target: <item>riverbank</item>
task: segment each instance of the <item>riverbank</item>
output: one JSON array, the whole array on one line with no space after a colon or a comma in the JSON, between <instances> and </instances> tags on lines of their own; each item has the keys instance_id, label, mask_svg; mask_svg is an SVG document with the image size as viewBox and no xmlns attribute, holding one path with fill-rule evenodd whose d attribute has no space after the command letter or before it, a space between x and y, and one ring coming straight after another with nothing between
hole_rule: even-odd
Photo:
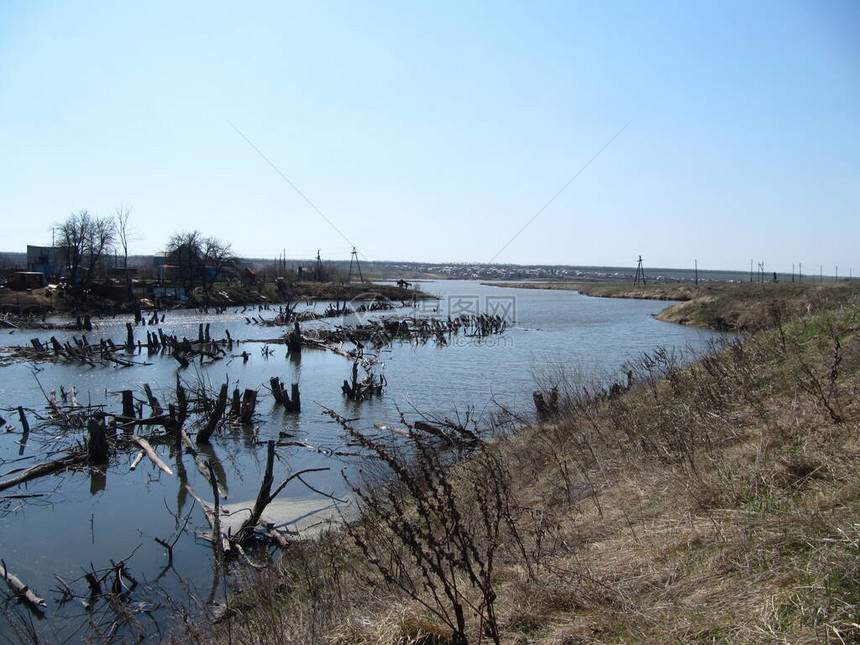
<instances>
[{"instance_id":1,"label":"riverbank","mask_svg":"<svg viewBox=\"0 0 860 645\"><path fill-rule=\"evenodd\" d=\"M84 298L74 298L59 289L43 288L17 292L7 288L0 289L0 311L13 315L36 317L56 314L75 315L97 315L130 312L136 307L145 310L163 310L211 307L244 306L278 303L289 301L329 301L342 303L387 300L396 303L433 298L419 289L398 287L394 284L297 282L279 287L275 284L244 285L237 283L216 284L207 295L200 287L189 290L187 298L182 299L164 296L156 298L138 298L132 303L114 294L116 286L95 288Z\"/></svg>"},{"instance_id":2,"label":"riverbank","mask_svg":"<svg viewBox=\"0 0 860 645\"><path fill-rule=\"evenodd\" d=\"M695 285L686 283L658 284L653 285L633 286L629 282L569 282L556 281L552 282L482 282L488 286L508 288L572 291L576 291L584 295L596 297L613 298L660 300L690 300L697 296L697 289ZM733 286L728 283L716 283L699 288L708 291L721 290Z\"/></svg>"},{"instance_id":3,"label":"riverbank","mask_svg":"<svg viewBox=\"0 0 860 645\"><path fill-rule=\"evenodd\" d=\"M860 475L854 465L860 454L856 428L860 418L860 314L854 290L809 291L802 301L762 298L757 306L775 312L771 325L685 368L668 352L657 351L631 365L631 382L603 392L586 381L561 379L547 385L543 398L548 404L544 421L476 447L470 457L451 467L440 468L436 450L414 434L416 468L404 468L397 452L380 452L384 436L367 436L343 423L358 444L381 457L398 474L393 485L365 489L364 518L315 538L291 543L277 567L254 576L228 604L227 619L175 637L237 643L409 643L716 642L846 642L859 638L857 568ZM781 315L802 302L821 306L798 316Z\"/></svg>"},{"instance_id":4,"label":"riverbank","mask_svg":"<svg viewBox=\"0 0 860 645\"><path fill-rule=\"evenodd\" d=\"M493 286L512 288L570 290L592 297L645 299L681 302L664 309L655 316L658 320L713 329L720 331L754 331L773 326L778 319L786 319L846 303L856 304L860 299L860 281L834 283L809 282L801 283L711 283L697 286L688 283L651 285L634 287L628 283L584 283L562 282L530 283L483 283Z\"/></svg>"}]
</instances>

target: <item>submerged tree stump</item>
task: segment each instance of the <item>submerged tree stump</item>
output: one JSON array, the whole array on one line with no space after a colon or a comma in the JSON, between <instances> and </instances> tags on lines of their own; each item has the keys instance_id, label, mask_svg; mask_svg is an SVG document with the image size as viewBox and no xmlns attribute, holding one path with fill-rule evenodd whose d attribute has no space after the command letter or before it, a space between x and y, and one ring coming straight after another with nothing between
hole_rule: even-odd
<instances>
[{"instance_id":1,"label":"submerged tree stump","mask_svg":"<svg viewBox=\"0 0 860 645\"><path fill-rule=\"evenodd\" d=\"M230 416L234 418L239 418L241 411L241 394L238 387L233 390L231 402Z\"/></svg>"},{"instance_id":2,"label":"submerged tree stump","mask_svg":"<svg viewBox=\"0 0 860 645\"><path fill-rule=\"evenodd\" d=\"M287 393L282 384L278 376L270 378L270 384L273 396L276 404L283 405L288 412L300 412L301 410L299 387L297 383L291 384L291 394Z\"/></svg>"},{"instance_id":3,"label":"submerged tree stump","mask_svg":"<svg viewBox=\"0 0 860 645\"><path fill-rule=\"evenodd\" d=\"M240 418L240 422L244 424L250 424L255 411L257 399L257 391L249 388L245 390L242 399Z\"/></svg>"},{"instance_id":4,"label":"submerged tree stump","mask_svg":"<svg viewBox=\"0 0 860 645\"><path fill-rule=\"evenodd\" d=\"M301 412L301 405L299 387L298 383L292 383L291 388L291 398L290 411Z\"/></svg>"},{"instance_id":5,"label":"submerged tree stump","mask_svg":"<svg viewBox=\"0 0 860 645\"><path fill-rule=\"evenodd\" d=\"M280 381L279 377L275 376L270 378L270 385L274 400L276 404L284 404L284 400L285 394L283 387Z\"/></svg>"},{"instance_id":6,"label":"submerged tree stump","mask_svg":"<svg viewBox=\"0 0 860 645\"><path fill-rule=\"evenodd\" d=\"M122 416L126 418L135 418L134 399L132 390L122 390Z\"/></svg>"},{"instance_id":7,"label":"submerged tree stump","mask_svg":"<svg viewBox=\"0 0 860 645\"><path fill-rule=\"evenodd\" d=\"M221 420L225 412L227 399L228 384L222 384L216 404L204 428L198 432L197 439L197 443L208 443L212 434Z\"/></svg>"},{"instance_id":8,"label":"submerged tree stump","mask_svg":"<svg viewBox=\"0 0 860 645\"><path fill-rule=\"evenodd\" d=\"M17 410L18 412L22 430L22 434L24 435L28 434L30 430L29 423L27 418L23 407L19 406Z\"/></svg>"},{"instance_id":9,"label":"submerged tree stump","mask_svg":"<svg viewBox=\"0 0 860 645\"><path fill-rule=\"evenodd\" d=\"M301 353L301 346L302 344L300 327L297 321L294 326L294 330L287 337L287 346L289 352L298 354Z\"/></svg>"},{"instance_id":10,"label":"submerged tree stump","mask_svg":"<svg viewBox=\"0 0 860 645\"><path fill-rule=\"evenodd\" d=\"M554 388L550 391L548 399L545 397L543 392L537 391L533 391L533 397L539 421L545 421L557 416L559 413L558 388Z\"/></svg>"},{"instance_id":11,"label":"submerged tree stump","mask_svg":"<svg viewBox=\"0 0 860 645\"><path fill-rule=\"evenodd\" d=\"M144 390L148 400L148 402L152 411L153 415L158 416L163 413L163 409L159 402L157 398L154 394L149 384L144 384Z\"/></svg>"},{"instance_id":12,"label":"submerged tree stump","mask_svg":"<svg viewBox=\"0 0 860 645\"><path fill-rule=\"evenodd\" d=\"M106 429L103 418L93 418L88 419L87 426L89 433L89 438L87 446L88 460L92 463L104 463L108 461L109 452L109 448Z\"/></svg>"},{"instance_id":13,"label":"submerged tree stump","mask_svg":"<svg viewBox=\"0 0 860 645\"><path fill-rule=\"evenodd\" d=\"M177 375L176 392L176 406L175 421L177 428L181 429L188 415L188 402L185 389L182 385L179 377Z\"/></svg>"}]
</instances>

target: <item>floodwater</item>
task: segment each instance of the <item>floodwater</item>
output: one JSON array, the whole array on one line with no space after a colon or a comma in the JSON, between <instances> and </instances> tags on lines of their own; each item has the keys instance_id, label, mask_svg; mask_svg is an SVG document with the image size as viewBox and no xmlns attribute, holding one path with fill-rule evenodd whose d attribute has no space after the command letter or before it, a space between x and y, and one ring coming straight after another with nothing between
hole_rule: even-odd
<instances>
[{"instance_id":1,"label":"floodwater","mask_svg":"<svg viewBox=\"0 0 860 645\"><path fill-rule=\"evenodd\" d=\"M172 398L177 373L190 386L204 382L216 390L226 379L233 387L260 389L257 417L252 428L224 426L201 456L211 460L228 491L224 503L230 510L252 506L263 475L266 439L304 444L278 447L275 483L299 469L329 467L328 471L306 475L306 482L337 499L349 500L344 474L354 473L357 461L340 426L322 411L332 409L361 430L373 431L375 421L398 426L401 414L411 423L421 414L464 418L468 411L485 429L502 410L528 418L533 414L532 392L539 380L556 378L561 371L587 379L619 378L623 363L659 346L703 352L715 333L657 321L652 316L670 302L589 298L574 292L499 288L468 281L429 281L419 287L441 298L393 313L423 316L469 313L499 313L516 320L503 334L484 338L456 337L447 345L398 343L381 351L374 371L385 375L388 385L381 397L358 404L345 399L340 388L351 372L351 361L330 352L305 349L299 360L287 356L286 346L256 342L234 345L233 354L250 353L247 362L239 356L182 371L171 357L135 355L132 360L151 363L128 368L19 363L0 368L0 414L7 419L7 431L0 436L0 480L15 467L26 467L47 459L52 446L69 443L69 437L52 440L35 430L23 450L16 406L45 412L45 392L75 389L80 404L105 404L108 410L120 411L119 390L131 389L143 400L142 384L149 383L163 404ZM176 613L175 606L220 597L224 588L214 573L212 548L200 535L209 530L203 514L178 479L159 470L147 459L130 471L136 450L126 455L114 455L106 470L81 470L43 478L0 493L0 555L8 568L48 602L43 616L33 617L13 600L0 603L0 633L17 640L34 631L47 641L79 640L97 624L107 633L116 617L98 607L88 611L78 599L63 603L56 575L71 583L74 591L86 597L85 571L102 571L123 558L138 584L129 596L129 608L137 624L120 623L117 634L142 634L155 641ZM253 312L232 308L222 315L172 310L159 326L167 333L196 339L199 323L210 323L212 338L221 339L227 329L235 341L279 338L287 329L246 324L246 315L273 317L276 311ZM270 508L269 518L292 529L304 529L351 510L293 480ZM184 466L190 485L210 504L213 493L190 457L159 445L158 453L175 471ZM301 385L302 413L284 413L266 389L272 376ZM123 344L129 317L94 320L95 329L86 335L91 343L106 337ZM26 330L0 332L0 346L29 345L30 338L68 338L81 332ZM356 323L352 318L315 321L305 327ZM167 550L154 539L175 543L172 567L168 567ZM135 328L136 338L145 338L147 327ZM361 314L375 319L393 312ZM8 497L20 494L35 495L24 499ZM8 593L0 582L0 596Z\"/></svg>"}]
</instances>

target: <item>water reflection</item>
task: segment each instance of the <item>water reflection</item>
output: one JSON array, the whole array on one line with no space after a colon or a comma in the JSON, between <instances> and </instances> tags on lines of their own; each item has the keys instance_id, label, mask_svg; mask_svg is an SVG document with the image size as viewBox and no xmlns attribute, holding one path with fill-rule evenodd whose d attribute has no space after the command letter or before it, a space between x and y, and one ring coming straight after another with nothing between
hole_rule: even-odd
<instances>
[{"instance_id":1,"label":"water reflection","mask_svg":"<svg viewBox=\"0 0 860 645\"><path fill-rule=\"evenodd\" d=\"M90 466L89 470L90 476L90 494L95 495L105 490L107 482L107 465L95 464Z\"/></svg>"}]
</instances>

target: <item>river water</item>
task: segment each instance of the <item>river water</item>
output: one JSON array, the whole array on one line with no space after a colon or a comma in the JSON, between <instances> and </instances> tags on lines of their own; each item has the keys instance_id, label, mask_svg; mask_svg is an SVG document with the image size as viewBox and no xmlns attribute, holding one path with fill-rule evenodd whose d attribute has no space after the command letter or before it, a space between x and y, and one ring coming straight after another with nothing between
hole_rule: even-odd
<instances>
[{"instance_id":1,"label":"river water","mask_svg":"<svg viewBox=\"0 0 860 645\"><path fill-rule=\"evenodd\" d=\"M660 345L693 352L705 350L715 333L657 321L652 316L670 302L589 298L574 292L500 288L469 281L428 281L419 286L440 298L396 313L422 316L497 313L516 321L502 334L483 338L457 337L447 345L398 343L381 351L375 371L384 374L389 384L382 397L358 404L345 399L339 387L351 372L351 361L329 352L304 350L299 360L287 356L286 346L244 342L234 347L234 355L247 350L250 359L227 358L202 369L193 366L181 371L171 357L136 355L133 360L152 364L125 368L19 363L0 368L0 407L8 428L0 437L0 474L44 460L51 444L43 432L36 431L22 450L16 406L45 412L44 393L74 386L80 404L106 404L108 410L120 411L119 390L131 389L143 400L142 385L148 382L163 402L171 397L177 373L187 382L260 389L254 428L224 427L202 456L212 460L226 487L228 509L252 505L262 477L268 438L302 444L278 447L275 481L302 468L326 467L330 470L305 477L316 488L341 499L350 497L342 473L354 472L356 461L340 427L322 411L332 409L359 428L372 431L374 422L398 425L401 413L410 423L422 414L463 418L468 410L484 429L503 411L529 418L533 413L532 393L538 381L556 378L560 372L589 379L619 378L623 363ZM218 597L222 589L214 575L212 549L199 535L209 529L204 517L178 479L158 470L146 459L132 472L133 453L113 457L106 471L79 471L43 478L0 494L42 495L25 499L5 499L0 506L0 555L8 567L48 602L43 616L33 618L13 601L2 604L0 632L19 640L23 630L35 630L47 641L77 640L95 621L108 630L112 618L95 610L89 614L78 600L61 603L55 574L72 583L75 590L85 592L84 571L105 569L124 557L139 585L131 595L136 620L153 641L175 613L168 598L179 604ZM279 337L286 329L246 324L251 313L232 308L222 315L179 310L165 313L163 332L196 339L199 323L210 323L213 338L223 338L227 329L234 340L261 340ZM271 519L301 529L349 510L294 480L271 507ZM302 413L284 413L265 389L273 376L301 384ZM158 453L175 471L184 464L190 485L210 503L213 493L190 459L159 446ZM81 332L0 331L0 346L27 345L32 337L66 339ZM104 338L124 343L126 318L96 320L89 342ZM331 326L357 322L354 317L316 321L305 326ZM170 542L177 536L172 568L167 568L167 551L155 538ZM137 337L145 336L145 328L136 328ZM272 318L273 311L252 314Z\"/></svg>"}]
</instances>

